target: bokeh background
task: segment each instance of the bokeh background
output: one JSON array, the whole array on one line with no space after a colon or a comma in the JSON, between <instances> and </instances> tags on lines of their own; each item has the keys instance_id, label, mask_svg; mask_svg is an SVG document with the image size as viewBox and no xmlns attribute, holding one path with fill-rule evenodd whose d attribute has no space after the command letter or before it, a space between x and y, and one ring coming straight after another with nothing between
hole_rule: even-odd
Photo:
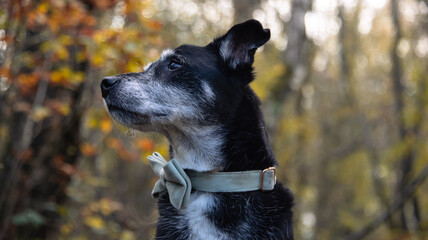
<instances>
[{"instance_id":1,"label":"bokeh background","mask_svg":"<svg viewBox=\"0 0 428 240\"><path fill-rule=\"evenodd\" d=\"M103 108L99 86L102 77L120 73L141 71L146 64L158 58L162 50L185 43L205 45L235 24L253 17L271 29L272 40L257 52L255 66L257 78L251 85L260 96L272 144L279 163L279 179L293 191L296 197L294 225L296 239L428 239L428 169L428 0L222 0L218 1L182 0L0 0L0 239L153 239L157 216L156 203L149 195L155 179L145 158L155 150L168 156L166 139L154 133L142 134L122 127L112 121Z\"/></svg>"}]
</instances>

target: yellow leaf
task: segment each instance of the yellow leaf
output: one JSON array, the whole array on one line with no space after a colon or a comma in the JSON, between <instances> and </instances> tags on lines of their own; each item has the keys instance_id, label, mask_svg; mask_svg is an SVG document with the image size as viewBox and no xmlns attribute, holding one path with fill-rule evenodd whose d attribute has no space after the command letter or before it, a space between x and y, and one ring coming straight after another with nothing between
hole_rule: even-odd
<instances>
[{"instance_id":1,"label":"yellow leaf","mask_svg":"<svg viewBox=\"0 0 428 240\"><path fill-rule=\"evenodd\" d=\"M61 104L61 106L59 108L60 113L65 116L69 114L70 112L70 108L68 104Z\"/></svg>"},{"instance_id":2,"label":"yellow leaf","mask_svg":"<svg viewBox=\"0 0 428 240\"><path fill-rule=\"evenodd\" d=\"M65 34L61 35L60 35L58 39L61 44L64 45L69 45L73 43L73 39L68 35L63 35Z\"/></svg>"},{"instance_id":3,"label":"yellow leaf","mask_svg":"<svg viewBox=\"0 0 428 240\"><path fill-rule=\"evenodd\" d=\"M135 234L132 232L128 230L124 230L121 234L120 239L123 240L135 240L136 238Z\"/></svg>"},{"instance_id":4,"label":"yellow leaf","mask_svg":"<svg viewBox=\"0 0 428 240\"><path fill-rule=\"evenodd\" d=\"M52 72L50 76L52 84L53 83L62 84L62 83L66 83L71 79L74 74L72 70L68 67L61 67L61 68L57 70Z\"/></svg>"},{"instance_id":5,"label":"yellow leaf","mask_svg":"<svg viewBox=\"0 0 428 240\"><path fill-rule=\"evenodd\" d=\"M116 211L121 208L121 204L119 203L106 198L102 198L98 203L100 212L104 215L109 215L113 212Z\"/></svg>"},{"instance_id":6,"label":"yellow leaf","mask_svg":"<svg viewBox=\"0 0 428 240\"><path fill-rule=\"evenodd\" d=\"M40 13L46 13L49 7L49 4L46 2L42 2L44 3L40 3L37 8L37 11Z\"/></svg>"},{"instance_id":7,"label":"yellow leaf","mask_svg":"<svg viewBox=\"0 0 428 240\"><path fill-rule=\"evenodd\" d=\"M109 201L106 199L101 199L99 203L100 210L102 214L108 216L106 215L110 215L112 211L110 207Z\"/></svg>"},{"instance_id":8,"label":"yellow leaf","mask_svg":"<svg viewBox=\"0 0 428 240\"><path fill-rule=\"evenodd\" d=\"M42 120L50 115L51 113L50 109L46 107L42 106L37 106L32 113L32 117L35 121L39 121Z\"/></svg>"},{"instance_id":9,"label":"yellow leaf","mask_svg":"<svg viewBox=\"0 0 428 240\"><path fill-rule=\"evenodd\" d=\"M84 79L84 73L82 72L75 72L72 76L72 78L70 79L72 82L77 84L82 82Z\"/></svg>"},{"instance_id":10,"label":"yellow leaf","mask_svg":"<svg viewBox=\"0 0 428 240\"><path fill-rule=\"evenodd\" d=\"M92 37L95 43L100 44L104 43L107 39L111 37L112 33L111 35L112 32L108 30L99 30L101 31L96 31Z\"/></svg>"},{"instance_id":11,"label":"yellow leaf","mask_svg":"<svg viewBox=\"0 0 428 240\"><path fill-rule=\"evenodd\" d=\"M103 65L104 61L104 57L99 54L95 54L91 59L92 64L98 67L101 67Z\"/></svg>"},{"instance_id":12,"label":"yellow leaf","mask_svg":"<svg viewBox=\"0 0 428 240\"><path fill-rule=\"evenodd\" d=\"M69 56L69 54L67 48L61 45L56 49L56 52L55 52L59 59L64 60L68 58Z\"/></svg>"},{"instance_id":13,"label":"yellow leaf","mask_svg":"<svg viewBox=\"0 0 428 240\"><path fill-rule=\"evenodd\" d=\"M76 61L81 62L85 61L87 57L86 52L84 51L79 51L76 55Z\"/></svg>"},{"instance_id":14,"label":"yellow leaf","mask_svg":"<svg viewBox=\"0 0 428 240\"><path fill-rule=\"evenodd\" d=\"M94 116L90 116L88 120L86 122L86 126L91 129L96 128L98 125L98 121Z\"/></svg>"},{"instance_id":15,"label":"yellow leaf","mask_svg":"<svg viewBox=\"0 0 428 240\"><path fill-rule=\"evenodd\" d=\"M105 223L102 218L95 216L89 216L84 219L85 224L90 227L97 230L101 230L105 228Z\"/></svg>"},{"instance_id":16,"label":"yellow leaf","mask_svg":"<svg viewBox=\"0 0 428 240\"><path fill-rule=\"evenodd\" d=\"M58 71L53 71L50 75L51 82L54 83L60 83L62 79L62 76L60 72Z\"/></svg>"},{"instance_id":17,"label":"yellow leaf","mask_svg":"<svg viewBox=\"0 0 428 240\"><path fill-rule=\"evenodd\" d=\"M39 50L40 48L41 52L45 53L51 50L52 48L53 42L48 40L49 41L44 42L41 44Z\"/></svg>"},{"instance_id":18,"label":"yellow leaf","mask_svg":"<svg viewBox=\"0 0 428 240\"><path fill-rule=\"evenodd\" d=\"M71 77L73 73L71 69L68 67L62 67L61 66L60 71L63 76L63 77L67 79Z\"/></svg>"}]
</instances>

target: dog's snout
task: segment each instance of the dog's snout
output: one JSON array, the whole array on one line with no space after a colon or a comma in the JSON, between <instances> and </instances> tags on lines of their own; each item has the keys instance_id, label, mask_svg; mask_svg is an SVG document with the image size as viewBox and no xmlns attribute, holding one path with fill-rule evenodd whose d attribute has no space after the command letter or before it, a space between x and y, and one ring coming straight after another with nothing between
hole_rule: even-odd
<instances>
[{"instance_id":1,"label":"dog's snout","mask_svg":"<svg viewBox=\"0 0 428 240\"><path fill-rule=\"evenodd\" d=\"M103 98L107 97L108 94L110 89L118 82L118 78L112 76L110 77L105 77L101 82L101 88L102 96Z\"/></svg>"}]
</instances>

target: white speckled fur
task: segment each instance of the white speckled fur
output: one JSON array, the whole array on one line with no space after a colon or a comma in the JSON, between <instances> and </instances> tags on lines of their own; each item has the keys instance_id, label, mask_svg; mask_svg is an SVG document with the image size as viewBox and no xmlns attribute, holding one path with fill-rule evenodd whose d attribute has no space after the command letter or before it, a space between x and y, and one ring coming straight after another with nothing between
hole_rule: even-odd
<instances>
[{"instance_id":1,"label":"white speckled fur","mask_svg":"<svg viewBox=\"0 0 428 240\"><path fill-rule=\"evenodd\" d=\"M148 63L143 69L145 72L152 64L152 63Z\"/></svg>"},{"instance_id":2,"label":"white speckled fur","mask_svg":"<svg viewBox=\"0 0 428 240\"><path fill-rule=\"evenodd\" d=\"M168 120L171 122L175 122L186 118L186 116L201 117L198 107L193 100L191 94L180 89L168 85L164 85L158 82L152 81L150 83L142 84L136 81L130 81L123 87L122 91L131 95L132 101L123 102L122 105L137 112L143 112L147 113L154 112L161 112L168 113ZM126 119L123 123L126 124Z\"/></svg>"},{"instance_id":3,"label":"white speckled fur","mask_svg":"<svg viewBox=\"0 0 428 240\"><path fill-rule=\"evenodd\" d=\"M170 56L174 54L174 50L170 49L165 49L162 53L160 59L161 61Z\"/></svg>"},{"instance_id":4,"label":"white speckled fur","mask_svg":"<svg viewBox=\"0 0 428 240\"><path fill-rule=\"evenodd\" d=\"M225 234L218 230L206 216L206 212L207 212L216 205L216 200L213 194L209 193L204 193L198 192L191 195L191 200L187 208L183 210L183 213L190 229L190 239L199 240L214 240L229 239Z\"/></svg>"},{"instance_id":5,"label":"white speckled fur","mask_svg":"<svg viewBox=\"0 0 428 240\"><path fill-rule=\"evenodd\" d=\"M202 86L204 91L204 93L206 96L209 102L214 102L215 98L215 94L213 90L209 84L205 82L202 82Z\"/></svg>"},{"instance_id":6,"label":"white speckled fur","mask_svg":"<svg viewBox=\"0 0 428 240\"><path fill-rule=\"evenodd\" d=\"M220 54L224 60L225 61L227 61L231 56L230 46L230 42L229 39L226 38L221 44L219 50ZM232 62L232 67L235 68L237 64L238 63Z\"/></svg>"},{"instance_id":7,"label":"white speckled fur","mask_svg":"<svg viewBox=\"0 0 428 240\"><path fill-rule=\"evenodd\" d=\"M220 150L223 143L223 138L221 134L221 128L216 126L200 127L195 126L191 128L168 128L169 139L173 149L174 158L179 162L183 169L191 169L197 171L203 171L222 170L218 168L223 164L223 157Z\"/></svg>"}]
</instances>

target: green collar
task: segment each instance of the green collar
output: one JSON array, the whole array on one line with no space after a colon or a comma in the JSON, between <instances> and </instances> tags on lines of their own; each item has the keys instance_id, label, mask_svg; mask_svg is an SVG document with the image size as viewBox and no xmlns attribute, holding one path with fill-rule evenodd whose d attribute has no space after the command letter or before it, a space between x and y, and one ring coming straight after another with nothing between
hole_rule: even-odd
<instances>
[{"instance_id":1,"label":"green collar","mask_svg":"<svg viewBox=\"0 0 428 240\"><path fill-rule=\"evenodd\" d=\"M153 155L148 157L151 166L154 171L160 178L155 184L152 193L153 197L158 197L162 194L168 192L171 204L178 209L186 207L190 199L191 190L210 192L244 192L260 190L265 191L273 190L276 180L276 173L274 167L270 167L264 170L258 170L231 172L199 172L188 170L184 171L175 159L168 162L156 151Z\"/></svg>"}]
</instances>

